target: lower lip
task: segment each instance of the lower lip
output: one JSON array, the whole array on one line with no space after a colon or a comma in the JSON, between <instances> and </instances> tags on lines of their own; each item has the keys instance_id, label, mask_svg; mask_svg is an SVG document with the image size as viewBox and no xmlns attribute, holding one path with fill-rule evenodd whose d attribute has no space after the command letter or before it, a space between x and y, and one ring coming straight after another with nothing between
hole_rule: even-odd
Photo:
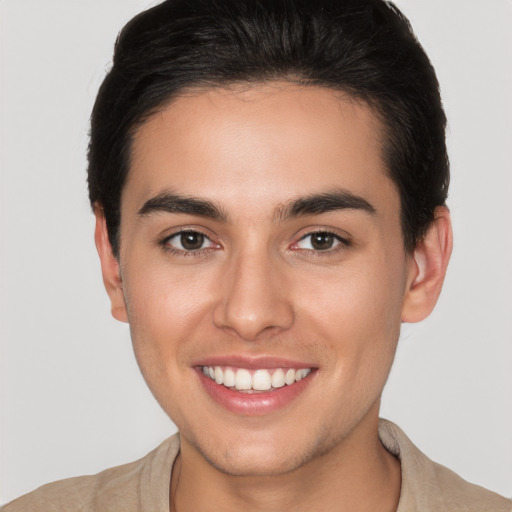
<instances>
[{"instance_id":1,"label":"lower lip","mask_svg":"<svg viewBox=\"0 0 512 512\"><path fill-rule=\"evenodd\" d=\"M315 372L313 372L301 380L291 385L286 385L275 390L266 392L246 393L235 391L217 383L204 375L199 367L197 371L198 376L207 393L218 403L230 411L238 414L249 415L259 415L268 414L284 408L299 396L311 382Z\"/></svg>"}]
</instances>

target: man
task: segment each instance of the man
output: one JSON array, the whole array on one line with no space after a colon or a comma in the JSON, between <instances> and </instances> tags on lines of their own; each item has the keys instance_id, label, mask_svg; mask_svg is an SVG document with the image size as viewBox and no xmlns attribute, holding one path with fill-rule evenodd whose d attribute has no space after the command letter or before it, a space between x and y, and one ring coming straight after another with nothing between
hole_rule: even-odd
<instances>
[{"instance_id":1,"label":"man","mask_svg":"<svg viewBox=\"0 0 512 512\"><path fill-rule=\"evenodd\" d=\"M102 87L93 113L89 159L89 190L96 218L96 241L114 317L129 322L137 360L152 392L180 430L180 437L171 439L142 461L94 476L53 484L6 507L106 510L196 510L201 509L298 510L509 510L510 502L467 483L424 457L395 425L378 421L380 396L394 356L401 322L417 322L429 315L439 295L451 250L450 216L445 204L449 172L444 144L444 117L432 68L396 9L380 2L315 3L303 2L166 2L138 17L125 28L118 42L113 68Z\"/></svg>"}]
</instances>

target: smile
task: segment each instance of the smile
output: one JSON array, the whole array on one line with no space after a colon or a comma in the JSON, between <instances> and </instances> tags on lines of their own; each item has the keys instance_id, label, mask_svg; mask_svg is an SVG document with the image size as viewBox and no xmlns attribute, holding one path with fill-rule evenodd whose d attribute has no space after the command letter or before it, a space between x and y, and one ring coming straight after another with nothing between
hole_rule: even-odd
<instances>
[{"instance_id":1,"label":"smile","mask_svg":"<svg viewBox=\"0 0 512 512\"><path fill-rule=\"evenodd\" d=\"M273 413L291 405L303 395L316 379L318 368L301 363L272 358L249 359L241 357L227 357L222 361L218 360L204 361L194 366L196 373L203 388L214 402L231 412L245 416L258 416Z\"/></svg>"},{"instance_id":2,"label":"smile","mask_svg":"<svg viewBox=\"0 0 512 512\"><path fill-rule=\"evenodd\" d=\"M297 369L291 368L259 369L250 370L243 368L215 366L202 366L202 373L218 384L230 389L246 393L250 393L276 390L285 386L289 386L300 381L311 373L311 368L301 368Z\"/></svg>"}]
</instances>

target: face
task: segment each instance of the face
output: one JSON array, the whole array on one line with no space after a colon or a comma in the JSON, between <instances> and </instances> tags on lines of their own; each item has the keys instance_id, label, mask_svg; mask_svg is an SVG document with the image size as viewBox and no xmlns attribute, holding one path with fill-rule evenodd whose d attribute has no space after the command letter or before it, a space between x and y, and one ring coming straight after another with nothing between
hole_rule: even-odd
<instances>
[{"instance_id":1,"label":"face","mask_svg":"<svg viewBox=\"0 0 512 512\"><path fill-rule=\"evenodd\" d=\"M412 258L404 252L400 220L399 196L383 165L379 135L382 129L368 107L326 89L278 83L239 89L211 90L183 96L149 119L135 134L131 169L122 195L120 267L122 302L113 308L118 319L129 320L137 361L153 394L181 431L182 443L228 474L276 474L290 471L333 449L377 421L379 399L395 354L407 286L411 279Z\"/></svg>"}]
</instances>

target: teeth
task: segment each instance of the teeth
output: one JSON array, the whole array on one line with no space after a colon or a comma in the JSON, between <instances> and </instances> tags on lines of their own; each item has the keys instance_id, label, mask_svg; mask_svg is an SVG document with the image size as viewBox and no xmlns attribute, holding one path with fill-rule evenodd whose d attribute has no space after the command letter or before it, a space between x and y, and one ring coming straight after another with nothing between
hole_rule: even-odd
<instances>
[{"instance_id":1,"label":"teeth","mask_svg":"<svg viewBox=\"0 0 512 512\"><path fill-rule=\"evenodd\" d=\"M203 366L202 371L206 376L213 380L218 384L241 391L267 391L280 388L286 385L291 385L301 380L311 373L311 368L302 368L298 369L288 368L289 369L278 368L274 370L263 369L259 369L251 371L241 368L225 368L218 366L213 367L207 366Z\"/></svg>"},{"instance_id":2,"label":"teeth","mask_svg":"<svg viewBox=\"0 0 512 512\"><path fill-rule=\"evenodd\" d=\"M267 370L256 370L252 377L252 388L255 390L269 390L271 387L271 376Z\"/></svg>"},{"instance_id":3,"label":"teeth","mask_svg":"<svg viewBox=\"0 0 512 512\"><path fill-rule=\"evenodd\" d=\"M235 376L235 386L237 390L248 390L252 388L252 379L251 375L249 371L244 369L238 369Z\"/></svg>"},{"instance_id":4,"label":"teeth","mask_svg":"<svg viewBox=\"0 0 512 512\"><path fill-rule=\"evenodd\" d=\"M271 384L273 388L279 388L284 386L285 384L285 375L283 370L281 369L277 369L273 374L271 380Z\"/></svg>"},{"instance_id":5,"label":"teeth","mask_svg":"<svg viewBox=\"0 0 512 512\"><path fill-rule=\"evenodd\" d=\"M224 380L223 384L227 387L234 387L235 385L236 379L235 372L231 369L226 369L224 373Z\"/></svg>"},{"instance_id":6,"label":"teeth","mask_svg":"<svg viewBox=\"0 0 512 512\"><path fill-rule=\"evenodd\" d=\"M300 369L302 370L298 370L295 375L295 381L300 381L310 373L310 369Z\"/></svg>"},{"instance_id":7,"label":"teeth","mask_svg":"<svg viewBox=\"0 0 512 512\"><path fill-rule=\"evenodd\" d=\"M285 382L288 385L290 385L294 383L295 381L295 376L296 372L294 369L290 369L286 371Z\"/></svg>"},{"instance_id":8,"label":"teeth","mask_svg":"<svg viewBox=\"0 0 512 512\"><path fill-rule=\"evenodd\" d=\"M214 370L214 378L216 383L219 384L223 384L223 373L221 368L217 366Z\"/></svg>"}]
</instances>

